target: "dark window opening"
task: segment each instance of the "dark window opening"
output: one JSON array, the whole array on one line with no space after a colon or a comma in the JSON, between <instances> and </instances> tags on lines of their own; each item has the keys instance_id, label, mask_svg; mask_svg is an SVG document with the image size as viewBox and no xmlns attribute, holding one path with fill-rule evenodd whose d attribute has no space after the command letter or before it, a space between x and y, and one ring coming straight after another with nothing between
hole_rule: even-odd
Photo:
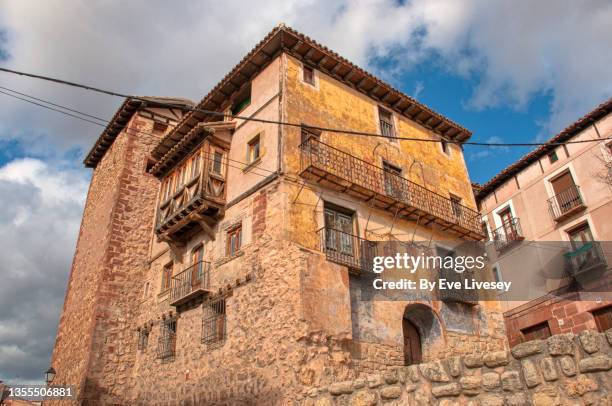
<instances>
[{"instance_id":1,"label":"dark window opening","mask_svg":"<svg viewBox=\"0 0 612 406\"><path fill-rule=\"evenodd\" d=\"M168 124L166 123L159 122L155 121L153 125L153 132L160 133L162 133L166 131L168 127Z\"/></svg>"},{"instance_id":2,"label":"dark window opening","mask_svg":"<svg viewBox=\"0 0 612 406\"><path fill-rule=\"evenodd\" d=\"M450 152L448 142L446 140L442 139L440 143L441 143L441 146L442 150L445 154L449 154Z\"/></svg>"},{"instance_id":3,"label":"dark window opening","mask_svg":"<svg viewBox=\"0 0 612 406\"><path fill-rule=\"evenodd\" d=\"M245 88L234 101L232 105L231 111L232 115L236 115L243 111L246 107L250 105L251 101L251 86L249 83Z\"/></svg>"},{"instance_id":4,"label":"dark window opening","mask_svg":"<svg viewBox=\"0 0 612 406\"><path fill-rule=\"evenodd\" d=\"M320 140L321 131L319 130L313 129L304 124L302 124L301 131L301 138L300 143L303 144L310 138L315 138L316 140Z\"/></svg>"},{"instance_id":5,"label":"dark window opening","mask_svg":"<svg viewBox=\"0 0 612 406\"><path fill-rule=\"evenodd\" d=\"M530 341L540 339L545 339L551 336L551 333L548 321L543 322L520 330L523 336L524 341Z\"/></svg>"},{"instance_id":6,"label":"dark window opening","mask_svg":"<svg viewBox=\"0 0 612 406\"><path fill-rule=\"evenodd\" d=\"M227 328L226 323L226 303L225 298L218 298L216 299L211 299L203 304L202 335L202 343L206 344L210 347L221 344L225 341Z\"/></svg>"},{"instance_id":7,"label":"dark window opening","mask_svg":"<svg viewBox=\"0 0 612 406\"><path fill-rule=\"evenodd\" d=\"M303 66L303 81L311 85L314 85L315 83L314 69L311 67L304 65Z\"/></svg>"},{"instance_id":8,"label":"dark window opening","mask_svg":"<svg viewBox=\"0 0 612 406\"><path fill-rule=\"evenodd\" d=\"M160 334L158 342L157 354L158 358L165 360L173 359L175 355L176 345L177 319L165 319L167 320L162 320L160 328Z\"/></svg>"},{"instance_id":9,"label":"dark window opening","mask_svg":"<svg viewBox=\"0 0 612 406\"><path fill-rule=\"evenodd\" d=\"M213 158L211 162L212 169L211 167L211 169L214 174L218 175L222 175L222 173L223 153L216 150L213 154Z\"/></svg>"},{"instance_id":10,"label":"dark window opening","mask_svg":"<svg viewBox=\"0 0 612 406\"><path fill-rule=\"evenodd\" d=\"M548 154L548 157L551 164L557 161L558 161L558 157L556 151L552 151L552 152Z\"/></svg>"}]
</instances>

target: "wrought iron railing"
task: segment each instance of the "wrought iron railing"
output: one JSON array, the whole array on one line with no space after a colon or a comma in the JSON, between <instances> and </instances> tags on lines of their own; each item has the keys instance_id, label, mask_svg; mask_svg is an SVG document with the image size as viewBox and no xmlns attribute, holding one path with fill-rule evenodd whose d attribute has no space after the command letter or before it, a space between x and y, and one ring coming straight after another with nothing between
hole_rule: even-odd
<instances>
[{"instance_id":1,"label":"wrought iron railing","mask_svg":"<svg viewBox=\"0 0 612 406\"><path fill-rule=\"evenodd\" d=\"M506 221L502 226L493 231L493 239L496 249L500 251L505 249L517 242L524 240L524 237L521 228L520 222L518 218L513 218L509 221Z\"/></svg>"},{"instance_id":2,"label":"wrought iron railing","mask_svg":"<svg viewBox=\"0 0 612 406\"><path fill-rule=\"evenodd\" d=\"M157 358L164 360L171 360L174 358L176 349L176 319L171 319L167 320L162 320L160 328L160 332L158 337L157 354Z\"/></svg>"},{"instance_id":3,"label":"wrought iron railing","mask_svg":"<svg viewBox=\"0 0 612 406\"><path fill-rule=\"evenodd\" d=\"M353 183L366 190L390 197L406 205L422 211L449 223L454 224L476 235L482 235L479 213L474 210L404 178L397 174L376 166L338 149L323 143L312 137L301 143L302 171L312 167L335 176L349 183Z\"/></svg>"},{"instance_id":4,"label":"wrought iron railing","mask_svg":"<svg viewBox=\"0 0 612 406\"><path fill-rule=\"evenodd\" d=\"M393 126L393 124L384 120L380 120L380 124L381 134L382 135L386 137L391 138L395 137Z\"/></svg>"},{"instance_id":5,"label":"wrought iron railing","mask_svg":"<svg viewBox=\"0 0 612 406\"><path fill-rule=\"evenodd\" d=\"M210 285L210 262L203 261L199 261L172 277L170 291L170 296L169 301L171 304L185 298L195 292L208 290Z\"/></svg>"},{"instance_id":6,"label":"wrought iron railing","mask_svg":"<svg viewBox=\"0 0 612 406\"><path fill-rule=\"evenodd\" d=\"M326 254L327 260L338 264L343 265L355 270L364 271L371 271L373 258L376 256L376 242L367 240L349 233L344 232L336 229L323 227L317 231L320 239L320 250Z\"/></svg>"},{"instance_id":7,"label":"wrought iron railing","mask_svg":"<svg viewBox=\"0 0 612 406\"><path fill-rule=\"evenodd\" d=\"M571 186L548 200L549 210L553 219L556 220L563 218L567 214L578 208L584 207L584 203L580 193L579 187L576 185Z\"/></svg>"},{"instance_id":8,"label":"wrought iron railing","mask_svg":"<svg viewBox=\"0 0 612 406\"><path fill-rule=\"evenodd\" d=\"M576 276L592 270L605 267L607 264L603 250L600 242L594 241L590 241L575 249L564 254L565 260L565 266L566 270L570 276Z\"/></svg>"}]
</instances>

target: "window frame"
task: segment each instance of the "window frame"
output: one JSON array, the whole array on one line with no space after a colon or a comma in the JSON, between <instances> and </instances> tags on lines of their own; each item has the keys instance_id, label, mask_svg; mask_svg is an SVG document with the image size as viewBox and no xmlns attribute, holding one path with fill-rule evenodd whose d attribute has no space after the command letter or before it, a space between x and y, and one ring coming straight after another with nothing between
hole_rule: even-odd
<instances>
[{"instance_id":1,"label":"window frame","mask_svg":"<svg viewBox=\"0 0 612 406\"><path fill-rule=\"evenodd\" d=\"M252 164L260 160L261 158L261 133L256 134L247 144L247 163ZM256 151L256 156L255 154Z\"/></svg>"},{"instance_id":2,"label":"window frame","mask_svg":"<svg viewBox=\"0 0 612 406\"><path fill-rule=\"evenodd\" d=\"M397 142L398 140L391 137L397 137L397 132L395 126L395 121L393 112L387 109L380 105L378 105L378 124L380 133L383 137L392 142ZM383 122L389 125L391 133L390 135L385 135L383 129ZM388 120L384 118L384 116L388 116Z\"/></svg>"},{"instance_id":3,"label":"window frame","mask_svg":"<svg viewBox=\"0 0 612 406\"><path fill-rule=\"evenodd\" d=\"M557 153L556 150L553 150L547 154L548 159L550 164L554 164L555 162L559 161L559 158Z\"/></svg>"},{"instance_id":4,"label":"window frame","mask_svg":"<svg viewBox=\"0 0 612 406\"><path fill-rule=\"evenodd\" d=\"M241 251L242 245L242 222L227 229L226 234L226 243L225 252L227 257L233 257L237 255ZM236 241L236 244L233 242Z\"/></svg>"},{"instance_id":5,"label":"window frame","mask_svg":"<svg viewBox=\"0 0 612 406\"><path fill-rule=\"evenodd\" d=\"M304 64L302 66L302 80L303 82L312 86L316 86L315 70L314 68L308 65ZM308 75L311 77L307 78L307 72L311 72Z\"/></svg>"},{"instance_id":6,"label":"window frame","mask_svg":"<svg viewBox=\"0 0 612 406\"><path fill-rule=\"evenodd\" d=\"M174 272L174 264L173 262L169 262L164 265L162 269L161 291L162 293L168 291L171 287L171 283Z\"/></svg>"}]
</instances>

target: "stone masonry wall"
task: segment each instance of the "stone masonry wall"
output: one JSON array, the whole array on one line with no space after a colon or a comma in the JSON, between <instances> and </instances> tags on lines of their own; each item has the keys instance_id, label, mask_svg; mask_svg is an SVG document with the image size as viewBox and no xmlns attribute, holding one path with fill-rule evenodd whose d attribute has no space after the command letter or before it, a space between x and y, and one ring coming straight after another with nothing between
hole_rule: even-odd
<instances>
[{"instance_id":1,"label":"stone masonry wall","mask_svg":"<svg viewBox=\"0 0 612 406\"><path fill-rule=\"evenodd\" d=\"M359 405L363 406L386 405L545 405L612 405L612 328L605 333L588 330L575 335L571 333L555 335L545 340L537 340L520 344L508 351L485 352L392 369L385 373L369 375L363 378L336 382L330 385L305 390L297 397L305 406Z\"/></svg>"}]
</instances>

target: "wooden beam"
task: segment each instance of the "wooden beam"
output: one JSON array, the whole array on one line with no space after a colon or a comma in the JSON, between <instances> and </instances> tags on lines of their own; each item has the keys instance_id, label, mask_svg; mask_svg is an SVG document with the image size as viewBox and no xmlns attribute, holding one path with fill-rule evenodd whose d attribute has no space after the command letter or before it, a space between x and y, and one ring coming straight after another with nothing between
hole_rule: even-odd
<instances>
[{"instance_id":1,"label":"wooden beam","mask_svg":"<svg viewBox=\"0 0 612 406\"><path fill-rule=\"evenodd\" d=\"M325 62L329 59L327 55L324 55L318 63L317 61L317 66L321 67Z\"/></svg>"},{"instance_id":2,"label":"wooden beam","mask_svg":"<svg viewBox=\"0 0 612 406\"><path fill-rule=\"evenodd\" d=\"M193 216L194 219L200 226L210 239L214 241L215 239L215 234L213 228L209 225L205 219L206 218L198 213L194 213Z\"/></svg>"}]
</instances>

